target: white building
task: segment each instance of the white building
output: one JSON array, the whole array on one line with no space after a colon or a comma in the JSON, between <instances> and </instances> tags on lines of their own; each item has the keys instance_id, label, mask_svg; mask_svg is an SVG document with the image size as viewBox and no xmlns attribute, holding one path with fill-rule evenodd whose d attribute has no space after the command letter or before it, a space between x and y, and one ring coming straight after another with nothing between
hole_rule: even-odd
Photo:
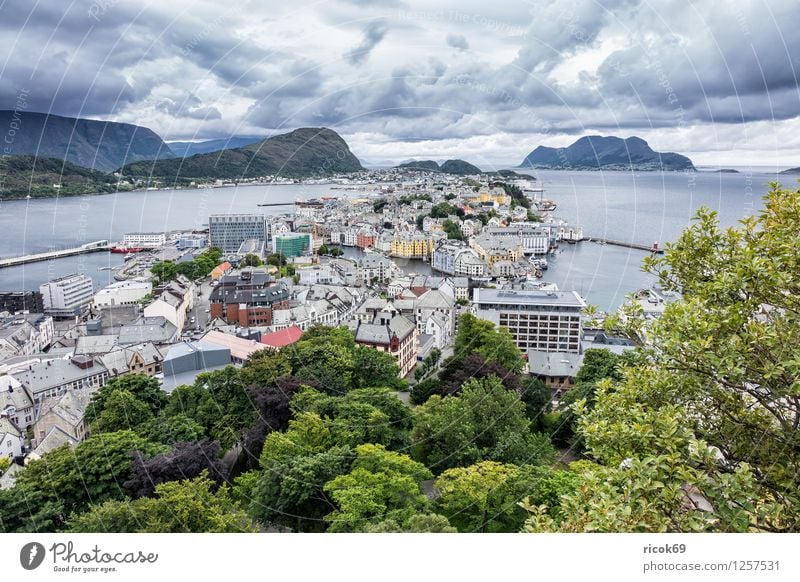
<instances>
[{"instance_id":1,"label":"white building","mask_svg":"<svg viewBox=\"0 0 800 582\"><path fill-rule=\"evenodd\" d=\"M22 356L40 353L50 346L54 337L54 325L52 317L41 314L19 314L0 321L0 360L14 356Z\"/></svg>"},{"instance_id":2,"label":"white building","mask_svg":"<svg viewBox=\"0 0 800 582\"><path fill-rule=\"evenodd\" d=\"M160 232L139 232L135 233L126 233L123 237L123 245L128 246L139 246L152 247L163 246L167 241L167 237L166 233Z\"/></svg>"},{"instance_id":3,"label":"white building","mask_svg":"<svg viewBox=\"0 0 800 582\"><path fill-rule=\"evenodd\" d=\"M163 317L180 331L184 328L187 312L193 308L195 291L194 284L183 276L179 276L178 279L156 288L153 292L155 296L154 300L144 308L144 317Z\"/></svg>"},{"instance_id":4,"label":"white building","mask_svg":"<svg viewBox=\"0 0 800 582\"><path fill-rule=\"evenodd\" d=\"M582 327L582 311L587 305L576 292L552 292L537 290L514 290L478 288L474 290L473 301L476 307L475 313L478 318L490 321L496 325L506 327L510 332L518 347L525 352L529 349L548 352L564 352L579 353L581 349Z\"/></svg>"},{"instance_id":5,"label":"white building","mask_svg":"<svg viewBox=\"0 0 800 582\"><path fill-rule=\"evenodd\" d=\"M22 455L23 445L23 435L21 430L17 427L6 417L0 415L0 458L4 457L11 459Z\"/></svg>"},{"instance_id":6,"label":"white building","mask_svg":"<svg viewBox=\"0 0 800 582\"><path fill-rule=\"evenodd\" d=\"M16 378L10 375L2 375L0 378L0 417L6 417L17 427L24 432L34 421L35 407L33 399Z\"/></svg>"},{"instance_id":7,"label":"white building","mask_svg":"<svg viewBox=\"0 0 800 582\"><path fill-rule=\"evenodd\" d=\"M139 280L131 280L112 283L96 293L94 297L94 307L113 306L135 304L148 295L152 290L152 285L149 281Z\"/></svg>"},{"instance_id":8,"label":"white building","mask_svg":"<svg viewBox=\"0 0 800 582\"><path fill-rule=\"evenodd\" d=\"M44 308L46 313L59 316L74 316L85 306L91 303L94 294L92 279L85 274L71 274L48 282L40 286L39 290L43 297Z\"/></svg>"}]
</instances>

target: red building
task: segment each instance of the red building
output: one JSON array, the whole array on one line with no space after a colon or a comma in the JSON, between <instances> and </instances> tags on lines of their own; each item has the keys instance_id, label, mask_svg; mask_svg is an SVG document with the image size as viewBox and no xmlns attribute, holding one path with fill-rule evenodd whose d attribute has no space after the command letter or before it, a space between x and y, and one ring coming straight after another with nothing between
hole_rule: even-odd
<instances>
[{"instance_id":1,"label":"red building","mask_svg":"<svg viewBox=\"0 0 800 582\"><path fill-rule=\"evenodd\" d=\"M375 233L371 231L365 230L359 230L357 234L356 241L356 246L362 249L373 248L375 244L376 238Z\"/></svg>"}]
</instances>

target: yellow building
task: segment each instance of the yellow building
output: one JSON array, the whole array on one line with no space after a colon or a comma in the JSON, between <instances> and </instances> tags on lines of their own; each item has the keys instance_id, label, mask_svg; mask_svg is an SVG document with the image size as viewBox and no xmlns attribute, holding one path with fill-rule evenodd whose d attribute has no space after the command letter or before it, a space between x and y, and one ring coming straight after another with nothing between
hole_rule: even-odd
<instances>
[{"instance_id":1,"label":"yellow building","mask_svg":"<svg viewBox=\"0 0 800 582\"><path fill-rule=\"evenodd\" d=\"M505 242L492 237L484 237L478 236L470 239L469 245L478 255L480 259L491 265L501 261L517 262L523 254L522 246L518 245L502 244Z\"/></svg>"},{"instance_id":2,"label":"yellow building","mask_svg":"<svg viewBox=\"0 0 800 582\"><path fill-rule=\"evenodd\" d=\"M484 191L479 193L477 198L479 202L483 203L490 202L494 202L500 205L507 205L511 203L511 199L510 196L506 195L504 191L496 191L486 192Z\"/></svg>"},{"instance_id":3,"label":"yellow building","mask_svg":"<svg viewBox=\"0 0 800 582\"><path fill-rule=\"evenodd\" d=\"M430 257L433 252L435 240L433 237L422 234L413 234L409 235L396 235L391 242L391 246L390 255L394 257L411 258L421 258Z\"/></svg>"}]
</instances>

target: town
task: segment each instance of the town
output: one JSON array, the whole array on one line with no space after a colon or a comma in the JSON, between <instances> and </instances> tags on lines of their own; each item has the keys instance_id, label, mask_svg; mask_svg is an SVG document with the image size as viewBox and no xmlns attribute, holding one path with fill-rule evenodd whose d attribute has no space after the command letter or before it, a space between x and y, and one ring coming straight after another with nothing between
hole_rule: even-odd
<instances>
[{"instance_id":1,"label":"town","mask_svg":"<svg viewBox=\"0 0 800 582\"><path fill-rule=\"evenodd\" d=\"M526 362L526 373L545 382L555 406L573 384L587 349L602 348L618 354L633 348L643 338L607 332L598 313L587 313L587 303L575 290L562 290L544 280L549 257L562 245L584 240L582 230L554 217L555 203L545 198L530 176L454 176L414 169L392 170L346 186L350 194L295 201L293 214L210 214L206 230L127 233L116 246L103 241L83 247L125 254L125 263L114 271L115 282L98 290L86 273L70 274L42 284L39 290L0 293L0 383L3 456L16 461L16 468L0 477L0 487L11 486L16 469L65 444L75 446L91 432L84 414L93 394L114 377L140 373L157 379L165 393L194 382L199 374L245 364L262 350L278 351L296 342L313 326L346 327L357 343L392 355L406 388L396 394L407 404L415 386L451 355L461 316L467 313L508 330ZM637 300L642 318L655 318L675 296L651 289L641 292Z\"/></svg>"}]
</instances>

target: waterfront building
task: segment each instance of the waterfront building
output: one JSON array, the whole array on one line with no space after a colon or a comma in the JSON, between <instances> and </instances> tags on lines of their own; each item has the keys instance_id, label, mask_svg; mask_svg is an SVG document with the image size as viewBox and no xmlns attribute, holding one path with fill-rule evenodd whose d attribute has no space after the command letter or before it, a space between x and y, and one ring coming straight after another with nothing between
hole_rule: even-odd
<instances>
[{"instance_id":1,"label":"waterfront building","mask_svg":"<svg viewBox=\"0 0 800 582\"><path fill-rule=\"evenodd\" d=\"M94 296L92 279L88 275L75 273L58 278L41 285L39 290L43 298L44 312L57 317L71 317L79 314L83 308L90 304Z\"/></svg>"},{"instance_id":2,"label":"waterfront building","mask_svg":"<svg viewBox=\"0 0 800 582\"><path fill-rule=\"evenodd\" d=\"M249 239L267 241L266 219L264 215L250 214L221 214L209 216L209 238L211 246L219 248L225 253L236 253L242 244Z\"/></svg>"},{"instance_id":3,"label":"waterfront building","mask_svg":"<svg viewBox=\"0 0 800 582\"><path fill-rule=\"evenodd\" d=\"M405 233L401 234L396 234L391 243L391 248L390 253L392 257L426 259L432 255L436 239L433 235L417 233Z\"/></svg>"},{"instance_id":4,"label":"waterfront building","mask_svg":"<svg viewBox=\"0 0 800 582\"><path fill-rule=\"evenodd\" d=\"M134 233L127 233L123 235L123 246L137 247L139 246L146 247L156 247L165 245L167 241L166 233L160 232L138 232Z\"/></svg>"},{"instance_id":5,"label":"waterfront building","mask_svg":"<svg viewBox=\"0 0 800 582\"><path fill-rule=\"evenodd\" d=\"M94 306L98 308L108 306L127 305L136 304L152 292L152 283L144 280L130 280L111 283L102 289L95 294L93 302Z\"/></svg>"},{"instance_id":6,"label":"waterfront building","mask_svg":"<svg viewBox=\"0 0 800 582\"><path fill-rule=\"evenodd\" d=\"M476 309L475 314L478 318L490 321L496 325L506 327L510 332L517 346L526 353L529 349L548 352L562 352L579 353L581 349L582 325L581 312L587 305L576 292L558 292L534 290L512 290L479 288L474 290L473 299Z\"/></svg>"}]
</instances>

